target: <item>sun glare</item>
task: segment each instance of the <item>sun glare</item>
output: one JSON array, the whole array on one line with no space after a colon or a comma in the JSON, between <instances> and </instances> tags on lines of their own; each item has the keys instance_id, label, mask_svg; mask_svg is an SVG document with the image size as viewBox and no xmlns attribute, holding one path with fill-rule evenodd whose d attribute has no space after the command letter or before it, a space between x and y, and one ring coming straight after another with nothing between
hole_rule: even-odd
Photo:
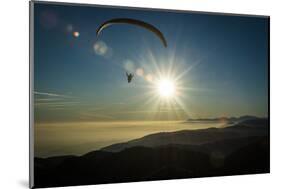
<instances>
[{"instance_id":1,"label":"sun glare","mask_svg":"<svg viewBox=\"0 0 281 189\"><path fill-rule=\"evenodd\" d=\"M168 79L160 79L157 84L157 88L158 92L161 97L169 98L174 96L175 94L175 84L172 80Z\"/></svg>"},{"instance_id":2,"label":"sun glare","mask_svg":"<svg viewBox=\"0 0 281 189\"><path fill-rule=\"evenodd\" d=\"M189 98L188 93L191 90L196 90L190 82L188 73L201 61L195 62L189 62L187 68L185 63L188 59L185 57L177 57L175 52L172 51L167 54L169 56L156 56L148 47L146 52L147 53L140 58L136 58L129 61L132 65L132 69L125 67L125 71L131 72L135 74L135 79L134 81L137 86L144 89L142 93L136 94L133 98L139 99L143 99L144 102L139 104L143 108L149 108L152 112L147 114L148 117L152 116L155 120L162 119L184 119L190 115L191 113L187 106L189 102ZM188 81L188 87L186 86Z\"/></svg>"}]
</instances>

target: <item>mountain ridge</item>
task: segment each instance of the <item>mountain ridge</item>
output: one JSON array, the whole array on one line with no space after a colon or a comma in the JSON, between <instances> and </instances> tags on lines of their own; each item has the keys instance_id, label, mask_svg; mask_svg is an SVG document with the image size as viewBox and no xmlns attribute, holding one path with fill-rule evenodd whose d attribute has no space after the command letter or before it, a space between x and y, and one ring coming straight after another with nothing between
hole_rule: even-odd
<instances>
[{"instance_id":1,"label":"mountain ridge","mask_svg":"<svg viewBox=\"0 0 281 189\"><path fill-rule=\"evenodd\" d=\"M80 156L60 156L45 158L34 158L35 187L44 187L67 186L112 183L175 179L214 176L220 176L242 174L250 174L267 173L270 171L269 166L269 128L267 119L257 119L255 120L248 120L235 125L223 128L212 128L199 130L187 130L168 133L153 134L138 139L140 145L122 146L116 151L103 149L89 152ZM190 132L197 137L197 140L206 140L201 144L197 144L177 143L176 137L182 138L191 137ZM147 144L151 144L154 141L155 136L160 137L160 142L155 145L145 146L143 142L148 137L154 139ZM219 136L219 140L210 140L211 138ZM161 141L168 141L166 144ZM200 134L196 136L196 131Z\"/></svg>"},{"instance_id":2,"label":"mountain ridge","mask_svg":"<svg viewBox=\"0 0 281 189\"><path fill-rule=\"evenodd\" d=\"M205 129L191 130L183 130L172 132L163 132L147 135L143 137L126 142L113 144L100 149L100 150L104 151L108 151L115 152L121 151L126 148L129 148L135 146L140 146L153 147L162 145L173 144L180 144L199 145L225 139L237 138L253 136L258 136L267 135L268 129L268 119L257 118L259 119L246 120L239 123L222 128L215 128L213 127Z\"/></svg>"}]
</instances>

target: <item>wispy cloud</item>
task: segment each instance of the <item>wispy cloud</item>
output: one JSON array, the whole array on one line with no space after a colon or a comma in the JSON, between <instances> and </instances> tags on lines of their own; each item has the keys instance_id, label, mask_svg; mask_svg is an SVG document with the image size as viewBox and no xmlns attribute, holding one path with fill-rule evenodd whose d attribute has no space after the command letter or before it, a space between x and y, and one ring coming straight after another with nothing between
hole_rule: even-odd
<instances>
[{"instance_id":1,"label":"wispy cloud","mask_svg":"<svg viewBox=\"0 0 281 189\"><path fill-rule=\"evenodd\" d=\"M62 109L63 108L66 106L70 106L78 104L77 99L74 98L74 97L62 94L55 93L49 92L44 92L34 91L35 97L35 106L38 107L58 108Z\"/></svg>"},{"instance_id":2,"label":"wispy cloud","mask_svg":"<svg viewBox=\"0 0 281 189\"><path fill-rule=\"evenodd\" d=\"M69 98L70 96L59 94L46 92L42 92L34 91L35 96L36 95L39 95L53 97L58 97Z\"/></svg>"},{"instance_id":3,"label":"wispy cloud","mask_svg":"<svg viewBox=\"0 0 281 189\"><path fill-rule=\"evenodd\" d=\"M60 98L36 98L36 102L50 102L59 101L62 99Z\"/></svg>"}]
</instances>

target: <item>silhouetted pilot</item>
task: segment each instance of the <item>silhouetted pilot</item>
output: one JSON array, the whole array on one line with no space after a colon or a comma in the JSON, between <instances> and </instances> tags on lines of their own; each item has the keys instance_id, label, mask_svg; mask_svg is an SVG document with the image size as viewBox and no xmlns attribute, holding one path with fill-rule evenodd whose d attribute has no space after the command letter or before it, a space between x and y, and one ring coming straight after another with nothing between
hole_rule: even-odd
<instances>
[{"instance_id":1,"label":"silhouetted pilot","mask_svg":"<svg viewBox=\"0 0 281 189\"><path fill-rule=\"evenodd\" d=\"M132 74L128 74L126 71L126 75L127 77L128 83L130 83L134 75Z\"/></svg>"}]
</instances>

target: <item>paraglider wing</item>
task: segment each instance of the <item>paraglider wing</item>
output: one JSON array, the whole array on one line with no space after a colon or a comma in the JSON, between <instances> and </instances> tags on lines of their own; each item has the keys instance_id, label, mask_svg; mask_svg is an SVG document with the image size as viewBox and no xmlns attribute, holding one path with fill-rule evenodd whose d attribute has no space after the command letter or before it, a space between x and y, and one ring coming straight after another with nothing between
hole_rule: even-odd
<instances>
[{"instance_id":1,"label":"paraglider wing","mask_svg":"<svg viewBox=\"0 0 281 189\"><path fill-rule=\"evenodd\" d=\"M98 37L103 30L104 29L112 25L117 24L129 24L138 26L148 30L154 33L161 41L165 47L167 47L167 43L165 38L161 31L157 29L157 28L150 24L142 21L133 19L125 18L119 18L115 19L112 19L107 21L100 25L96 32L96 34Z\"/></svg>"}]
</instances>

